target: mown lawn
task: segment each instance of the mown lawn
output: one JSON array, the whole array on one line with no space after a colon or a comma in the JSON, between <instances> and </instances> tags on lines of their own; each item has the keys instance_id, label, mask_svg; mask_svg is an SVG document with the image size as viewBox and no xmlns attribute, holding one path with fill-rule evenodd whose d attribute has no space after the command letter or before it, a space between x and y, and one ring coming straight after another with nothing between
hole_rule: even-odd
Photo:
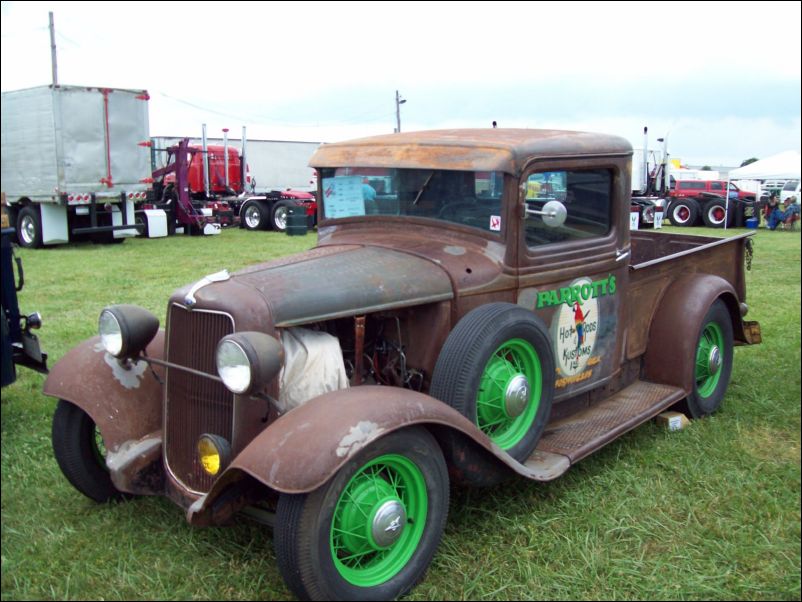
<instances>
[{"instance_id":1,"label":"mown lawn","mask_svg":"<svg viewBox=\"0 0 802 602\"><path fill-rule=\"evenodd\" d=\"M731 385L722 411L679 432L669 433L649 422L577 465L556 482L541 484L520 480L491 489L453 490L447 532L426 578L410 595L413 600L601 599L632 600L731 599L800 600L800 234L759 230L756 235L753 266L747 277L751 318L761 322L764 344L737 349ZM96 505L74 490L58 470L50 444L50 423L55 401L42 395L43 376L22 370L18 381L2 391L2 599L21 599L283 599L291 597L276 568L270 530L243 519L231 528L189 528L180 508L163 498L141 498L122 504ZM166 299L172 290L203 275L303 250L314 244L314 236L292 237L227 229L218 237L133 240L112 247L87 244L18 252L25 264L26 286L19 300L24 311L39 310L45 318L40 337L53 363L78 342L95 334L98 311L105 305L124 302L142 305L164 320ZM721 231L697 229L692 234L722 235Z\"/></svg>"}]
</instances>

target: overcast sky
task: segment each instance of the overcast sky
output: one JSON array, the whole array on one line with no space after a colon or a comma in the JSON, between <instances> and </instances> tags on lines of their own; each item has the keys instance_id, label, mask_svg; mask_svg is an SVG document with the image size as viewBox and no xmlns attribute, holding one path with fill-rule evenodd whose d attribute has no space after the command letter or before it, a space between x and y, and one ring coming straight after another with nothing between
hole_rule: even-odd
<instances>
[{"instance_id":1,"label":"overcast sky","mask_svg":"<svg viewBox=\"0 0 802 602\"><path fill-rule=\"evenodd\" d=\"M227 126L235 138L246 125L249 139L333 141L394 131L396 89L407 102L401 106L402 130L490 126L494 119L503 127L579 129L621 135L641 147L643 126L649 126L652 147L657 137L668 136L670 153L689 164L740 165L742 160L800 148L800 2L665 2L643 3L447 2L401 3L359 2L227 3L112 2L2 2L1 90L5 91L52 83L47 12L54 11L60 84L147 89L150 94L150 135L198 136L204 122L212 138Z\"/></svg>"}]
</instances>

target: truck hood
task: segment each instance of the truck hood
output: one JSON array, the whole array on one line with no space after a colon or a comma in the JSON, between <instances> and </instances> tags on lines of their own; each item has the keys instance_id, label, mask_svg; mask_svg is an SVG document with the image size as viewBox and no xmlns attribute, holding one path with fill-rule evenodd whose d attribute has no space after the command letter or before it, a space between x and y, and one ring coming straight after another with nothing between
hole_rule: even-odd
<instances>
[{"instance_id":1,"label":"truck hood","mask_svg":"<svg viewBox=\"0 0 802 602\"><path fill-rule=\"evenodd\" d=\"M232 275L229 280L208 285L195 292L199 307L226 308L231 314L238 314L244 305L252 307L253 299L245 300L246 289L256 292L263 299L275 327L287 327L312 322L452 299L454 292L448 274L434 262L409 254L385 248L357 245L337 245L316 248L303 253L245 269ZM186 292L186 288L178 292L173 301L181 299Z\"/></svg>"}]
</instances>

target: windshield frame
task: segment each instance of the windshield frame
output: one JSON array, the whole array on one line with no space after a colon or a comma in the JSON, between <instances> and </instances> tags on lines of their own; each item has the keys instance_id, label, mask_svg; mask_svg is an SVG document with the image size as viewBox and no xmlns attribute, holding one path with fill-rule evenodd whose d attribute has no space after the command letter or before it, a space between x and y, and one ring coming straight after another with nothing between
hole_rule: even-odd
<instances>
[{"instance_id":1,"label":"windshield frame","mask_svg":"<svg viewBox=\"0 0 802 602\"><path fill-rule=\"evenodd\" d=\"M351 166L318 169L318 218L322 227L390 221L397 225L398 221L418 223L435 228L454 228L499 241L505 241L513 215L509 212L510 198L517 199L517 180L504 172L484 172L434 169L418 166L412 167L382 168ZM375 197L379 204L387 202L398 206L391 209L371 210L366 206L362 215L358 200L351 210L357 213L332 216L331 207L327 200L332 194L332 179L341 177L365 177L366 183L379 189ZM458 190L469 195L461 199L455 198ZM351 181L351 190L355 191L356 181ZM379 180L384 180L384 186L375 186ZM381 195L389 187L389 194Z\"/></svg>"}]
</instances>

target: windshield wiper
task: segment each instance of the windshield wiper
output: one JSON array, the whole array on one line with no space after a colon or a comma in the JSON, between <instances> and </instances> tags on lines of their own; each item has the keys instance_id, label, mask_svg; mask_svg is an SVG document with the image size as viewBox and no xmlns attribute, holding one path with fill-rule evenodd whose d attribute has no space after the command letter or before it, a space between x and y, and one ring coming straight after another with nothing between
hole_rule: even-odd
<instances>
[{"instance_id":1,"label":"windshield wiper","mask_svg":"<svg viewBox=\"0 0 802 602\"><path fill-rule=\"evenodd\" d=\"M433 170L429 175L417 194L412 204L413 206L417 205L420 198L428 185L434 174Z\"/></svg>"}]
</instances>

